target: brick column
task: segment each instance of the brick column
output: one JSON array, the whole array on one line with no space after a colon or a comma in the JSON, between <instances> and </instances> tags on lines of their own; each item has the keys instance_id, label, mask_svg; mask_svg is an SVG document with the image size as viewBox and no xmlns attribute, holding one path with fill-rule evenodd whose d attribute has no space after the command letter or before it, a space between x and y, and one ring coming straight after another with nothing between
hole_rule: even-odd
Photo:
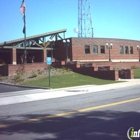
<instances>
[{"instance_id":1,"label":"brick column","mask_svg":"<svg viewBox=\"0 0 140 140\"><path fill-rule=\"evenodd\" d=\"M47 51L46 49L43 49L42 56L42 61L46 63Z\"/></svg>"},{"instance_id":2,"label":"brick column","mask_svg":"<svg viewBox=\"0 0 140 140\"><path fill-rule=\"evenodd\" d=\"M114 80L118 80L119 78L119 72L114 70Z\"/></svg>"},{"instance_id":3,"label":"brick column","mask_svg":"<svg viewBox=\"0 0 140 140\"><path fill-rule=\"evenodd\" d=\"M132 68L130 71L130 79L134 79L134 70Z\"/></svg>"},{"instance_id":4,"label":"brick column","mask_svg":"<svg viewBox=\"0 0 140 140\"><path fill-rule=\"evenodd\" d=\"M17 64L16 55L17 57L16 52L16 48L12 48L12 64L15 65Z\"/></svg>"}]
</instances>

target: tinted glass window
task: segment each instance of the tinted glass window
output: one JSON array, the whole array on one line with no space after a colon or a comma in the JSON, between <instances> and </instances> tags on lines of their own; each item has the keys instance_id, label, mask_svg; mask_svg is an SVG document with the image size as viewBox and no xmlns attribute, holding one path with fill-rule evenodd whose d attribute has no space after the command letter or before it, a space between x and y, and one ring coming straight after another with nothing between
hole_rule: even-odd
<instances>
[{"instance_id":1,"label":"tinted glass window","mask_svg":"<svg viewBox=\"0 0 140 140\"><path fill-rule=\"evenodd\" d=\"M123 46L120 46L120 54L124 54L124 50Z\"/></svg>"},{"instance_id":2,"label":"tinted glass window","mask_svg":"<svg viewBox=\"0 0 140 140\"><path fill-rule=\"evenodd\" d=\"M91 46L87 45L85 47L85 54L90 54L90 47Z\"/></svg>"},{"instance_id":3,"label":"tinted glass window","mask_svg":"<svg viewBox=\"0 0 140 140\"><path fill-rule=\"evenodd\" d=\"M129 50L128 46L125 46L125 54L129 54Z\"/></svg>"},{"instance_id":4,"label":"tinted glass window","mask_svg":"<svg viewBox=\"0 0 140 140\"><path fill-rule=\"evenodd\" d=\"M93 53L96 54L98 53L98 46L93 46Z\"/></svg>"},{"instance_id":5,"label":"tinted glass window","mask_svg":"<svg viewBox=\"0 0 140 140\"><path fill-rule=\"evenodd\" d=\"M103 55L105 52L105 46L101 46L100 49L100 51Z\"/></svg>"}]
</instances>

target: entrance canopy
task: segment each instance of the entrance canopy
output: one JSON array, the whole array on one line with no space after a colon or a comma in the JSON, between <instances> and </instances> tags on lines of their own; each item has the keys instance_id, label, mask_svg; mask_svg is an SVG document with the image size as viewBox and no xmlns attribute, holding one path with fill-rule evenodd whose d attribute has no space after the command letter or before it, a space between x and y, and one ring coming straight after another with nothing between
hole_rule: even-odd
<instances>
[{"instance_id":1,"label":"entrance canopy","mask_svg":"<svg viewBox=\"0 0 140 140\"><path fill-rule=\"evenodd\" d=\"M60 29L62 30L58 30L50 32L37 35L31 36L26 38L26 46L30 47L36 47L36 46L40 47L45 48L49 45L51 40L53 40L57 41L57 40L65 38L65 35L66 29ZM11 46L16 47L23 47L25 46L24 43L24 38L20 38L22 39L10 40L12 41L6 41L2 43L0 43L0 48L3 48L7 46L7 47L9 46L13 47ZM47 37L49 37L48 41L47 38ZM63 34L63 38L62 36L61 34Z\"/></svg>"}]
</instances>

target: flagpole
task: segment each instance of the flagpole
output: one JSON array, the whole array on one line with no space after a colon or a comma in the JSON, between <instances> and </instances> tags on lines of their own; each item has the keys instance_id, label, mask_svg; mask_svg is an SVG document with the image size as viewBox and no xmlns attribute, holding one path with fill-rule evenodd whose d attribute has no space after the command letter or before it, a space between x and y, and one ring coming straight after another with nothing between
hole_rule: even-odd
<instances>
[{"instance_id":1,"label":"flagpole","mask_svg":"<svg viewBox=\"0 0 140 140\"><path fill-rule=\"evenodd\" d=\"M24 26L23 30L24 36L24 64L27 63L27 56L26 43L26 9L24 12ZM25 0L22 1L25 3Z\"/></svg>"},{"instance_id":2,"label":"flagpole","mask_svg":"<svg viewBox=\"0 0 140 140\"><path fill-rule=\"evenodd\" d=\"M27 56L26 43L26 15L24 13L24 30L23 28L24 32L24 63L27 63Z\"/></svg>"}]
</instances>

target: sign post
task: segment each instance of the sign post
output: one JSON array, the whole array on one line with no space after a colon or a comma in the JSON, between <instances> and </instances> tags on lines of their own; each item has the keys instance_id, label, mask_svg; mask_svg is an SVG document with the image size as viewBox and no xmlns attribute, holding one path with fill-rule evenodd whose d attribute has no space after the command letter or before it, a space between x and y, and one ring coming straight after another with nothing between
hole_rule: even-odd
<instances>
[{"instance_id":1,"label":"sign post","mask_svg":"<svg viewBox=\"0 0 140 140\"><path fill-rule=\"evenodd\" d=\"M48 72L49 82L49 88L51 86L50 73L50 66L52 63L52 58L51 57L47 57L46 60L46 62L49 68Z\"/></svg>"}]
</instances>

